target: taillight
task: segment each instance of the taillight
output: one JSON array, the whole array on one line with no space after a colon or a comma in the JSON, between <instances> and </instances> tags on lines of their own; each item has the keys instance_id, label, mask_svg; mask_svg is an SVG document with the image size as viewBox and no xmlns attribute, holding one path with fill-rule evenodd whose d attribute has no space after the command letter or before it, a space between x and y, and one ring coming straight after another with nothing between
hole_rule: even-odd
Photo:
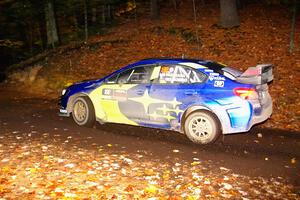
<instances>
[{"instance_id":1,"label":"taillight","mask_svg":"<svg viewBox=\"0 0 300 200\"><path fill-rule=\"evenodd\" d=\"M236 88L235 87L234 92L235 95L247 100L249 100L258 99L258 95L254 88Z\"/></svg>"}]
</instances>

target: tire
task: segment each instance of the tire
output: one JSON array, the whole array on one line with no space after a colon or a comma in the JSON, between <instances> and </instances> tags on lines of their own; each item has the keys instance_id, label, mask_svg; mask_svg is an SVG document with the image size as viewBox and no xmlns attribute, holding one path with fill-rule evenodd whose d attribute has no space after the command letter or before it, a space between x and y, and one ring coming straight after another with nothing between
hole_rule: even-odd
<instances>
[{"instance_id":1,"label":"tire","mask_svg":"<svg viewBox=\"0 0 300 200\"><path fill-rule=\"evenodd\" d=\"M187 116L184 122L184 131L188 138L195 143L200 144L207 144L212 143L217 140L221 133L221 128L220 123L216 116L212 113L208 111L204 110L199 110L201 111L197 111L193 112Z\"/></svg>"},{"instance_id":2,"label":"tire","mask_svg":"<svg viewBox=\"0 0 300 200\"><path fill-rule=\"evenodd\" d=\"M95 123L95 112L94 107L91 101L88 97L84 96L79 96L81 97L78 97L74 100L72 114L73 119L77 125L81 126L92 127Z\"/></svg>"}]
</instances>

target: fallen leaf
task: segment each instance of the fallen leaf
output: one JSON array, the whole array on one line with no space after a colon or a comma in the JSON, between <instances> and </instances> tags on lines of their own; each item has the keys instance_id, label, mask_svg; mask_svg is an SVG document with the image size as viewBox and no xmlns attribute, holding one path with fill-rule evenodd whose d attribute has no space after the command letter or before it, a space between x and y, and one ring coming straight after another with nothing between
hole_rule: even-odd
<instances>
[{"instance_id":1,"label":"fallen leaf","mask_svg":"<svg viewBox=\"0 0 300 200\"><path fill-rule=\"evenodd\" d=\"M296 158L292 158L291 160L291 164L296 164Z\"/></svg>"},{"instance_id":2,"label":"fallen leaf","mask_svg":"<svg viewBox=\"0 0 300 200\"><path fill-rule=\"evenodd\" d=\"M261 133L258 133L257 136L258 138L262 138L263 137Z\"/></svg>"},{"instance_id":3,"label":"fallen leaf","mask_svg":"<svg viewBox=\"0 0 300 200\"><path fill-rule=\"evenodd\" d=\"M70 164L66 164L65 167L68 168L74 168L75 166L75 164L71 163Z\"/></svg>"},{"instance_id":4,"label":"fallen leaf","mask_svg":"<svg viewBox=\"0 0 300 200\"><path fill-rule=\"evenodd\" d=\"M133 186L131 185L129 185L123 190L127 192L132 192L133 190Z\"/></svg>"},{"instance_id":5,"label":"fallen leaf","mask_svg":"<svg viewBox=\"0 0 300 200\"><path fill-rule=\"evenodd\" d=\"M148 186L145 190L146 193L150 193L153 194L157 193L158 189L156 186L152 185L148 185Z\"/></svg>"}]
</instances>

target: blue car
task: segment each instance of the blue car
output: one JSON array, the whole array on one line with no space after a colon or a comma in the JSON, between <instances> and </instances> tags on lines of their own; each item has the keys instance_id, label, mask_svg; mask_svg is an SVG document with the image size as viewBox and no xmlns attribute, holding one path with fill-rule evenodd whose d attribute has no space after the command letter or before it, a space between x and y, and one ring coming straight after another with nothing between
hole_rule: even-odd
<instances>
[{"instance_id":1,"label":"blue car","mask_svg":"<svg viewBox=\"0 0 300 200\"><path fill-rule=\"evenodd\" d=\"M272 100L268 90L268 83L273 80L272 65L264 64L249 68L243 72L213 61L196 59L145 59L122 68L103 78L77 83L63 90L60 102L60 116L72 116L75 122L80 126L93 126L96 121L103 123L118 123L177 131L186 134L189 139L196 143L203 144L213 143L221 134L229 134L248 131L253 125L264 121L272 115Z\"/></svg>"}]
</instances>

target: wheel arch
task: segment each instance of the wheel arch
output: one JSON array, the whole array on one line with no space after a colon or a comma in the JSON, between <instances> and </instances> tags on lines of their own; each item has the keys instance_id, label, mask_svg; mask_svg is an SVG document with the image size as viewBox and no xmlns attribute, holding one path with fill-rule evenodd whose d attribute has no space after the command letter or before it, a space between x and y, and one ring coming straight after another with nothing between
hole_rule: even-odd
<instances>
[{"instance_id":1,"label":"wheel arch","mask_svg":"<svg viewBox=\"0 0 300 200\"><path fill-rule=\"evenodd\" d=\"M182 115L181 116L180 125L181 123L181 131L184 132L184 129L183 129L185 121L187 117L188 116L192 113L198 111L207 111L211 113L213 115L214 115L217 120L219 124L220 129L221 127L221 132L223 132L223 127L220 119L216 113L214 112L209 108L205 106L201 105L195 105L193 106L192 106L186 109Z\"/></svg>"},{"instance_id":2,"label":"wheel arch","mask_svg":"<svg viewBox=\"0 0 300 200\"><path fill-rule=\"evenodd\" d=\"M88 94L81 92L80 93L76 93L69 97L67 105L67 109L68 113L72 113L74 101L77 97L87 97L89 98Z\"/></svg>"}]
</instances>

